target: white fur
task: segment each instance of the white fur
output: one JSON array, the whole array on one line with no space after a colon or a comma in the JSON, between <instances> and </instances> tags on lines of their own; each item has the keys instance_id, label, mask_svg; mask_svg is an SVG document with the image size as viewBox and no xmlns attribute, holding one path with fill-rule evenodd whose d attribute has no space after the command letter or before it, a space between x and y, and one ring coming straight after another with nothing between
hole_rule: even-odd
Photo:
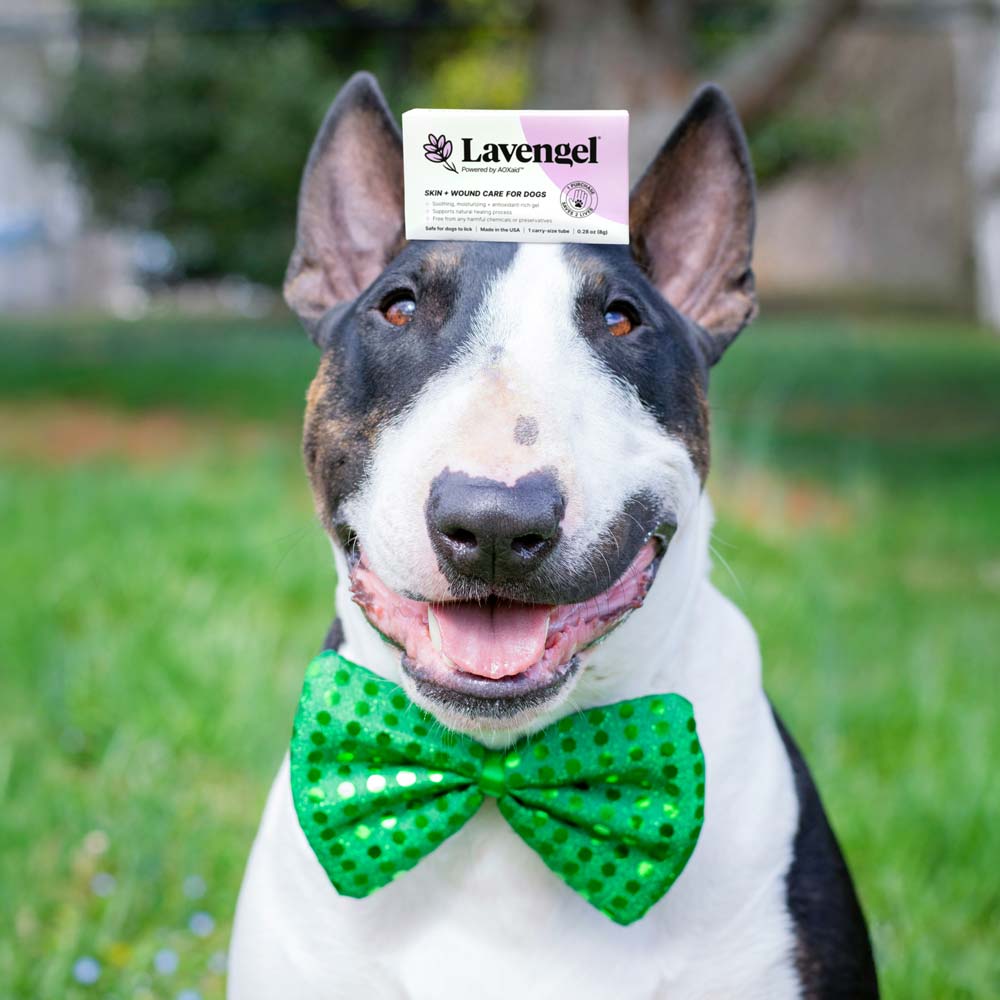
<instances>
[{"instance_id":1,"label":"white fur","mask_svg":"<svg viewBox=\"0 0 1000 1000\"><path fill-rule=\"evenodd\" d=\"M524 247L483 304L471 344L456 366L434 381L377 445L371 473L348 513L378 574L394 587L434 595L444 586L423 528L426 487L443 466L511 480L542 465L556 465L568 491L566 539L583 553L636 488L658 489L677 509L680 523L644 606L584 658L578 681L563 704L541 717L654 692L679 692L693 703L706 761L706 819L700 840L683 874L665 897L634 925L620 928L572 892L507 826L490 800L466 826L407 874L363 900L340 897L332 888L297 824L285 761L272 789L241 891L231 951L230 1000L489 1000L727 998L779 1000L800 996L785 883L799 813L791 769L761 685L757 641L746 619L707 581L711 512L685 450L646 415L634 393L601 369L571 326L572 277L556 247ZM341 653L399 683L399 654L378 637L348 595L346 570L338 556L337 612L346 633ZM539 421L539 443L528 450L513 443L513 422L519 414Z\"/></svg>"}]
</instances>

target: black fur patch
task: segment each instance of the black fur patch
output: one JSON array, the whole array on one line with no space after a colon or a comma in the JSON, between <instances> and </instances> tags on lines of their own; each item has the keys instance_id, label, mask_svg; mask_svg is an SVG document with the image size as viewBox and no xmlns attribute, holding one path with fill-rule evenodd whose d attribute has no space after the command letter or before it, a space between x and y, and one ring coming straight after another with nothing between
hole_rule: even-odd
<instances>
[{"instance_id":1,"label":"black fur patch","mask_svg":"<svg viewBox=\"0 0 1000 1000\"><path fill-rule=\"evenodd\" d=\"M709 433L706 398L707 368L697 344L698 329L673 308L653 286L625 246L574 245L563 248L568 263L582 278L575 305L577 327L609 371L635 388L643 404L669 433L683 440L703 482L709 466ZM624 303L639 322L626 336L610 336L603 315L611 304Z\"/></svg>"},{"instance_id":2,"label":"black fur patch","mask_svg":"<svg viewBox=\"0 0 1000 1000\"><path fill-rule=\"evenodd\" d=\"M799 824L794 843L794 858L787 875L787 904L795 925L798 944L796 960L805 1000L875 1000L879 995L877 976L866 923L845 860L828 821L808 768L797 746L775 711L776 723L792 765L799 804Z\"/></svg>"},{"instance_id":3,"label":"black fur patch","mask_svg":"<svg viewBox=\"0 0 1000 1000\"><path fill-rule=\"evenodd\" d=\"M344 640L344 633L342 624L338 618L334 618L328 630L323 642L321 652L331 651L337 651Z\"/></svg>"}]
</instances>

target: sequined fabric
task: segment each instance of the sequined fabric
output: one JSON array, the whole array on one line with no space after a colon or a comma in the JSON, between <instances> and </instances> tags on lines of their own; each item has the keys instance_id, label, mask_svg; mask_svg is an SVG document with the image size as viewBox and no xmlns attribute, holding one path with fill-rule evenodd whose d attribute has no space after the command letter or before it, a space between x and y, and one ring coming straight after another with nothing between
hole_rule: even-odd
<instances>
[{"instance_id":1,"label":"sequined fabric","mask_svg":"<svg viewBox=\"0 0 1000 1000\"><path fill-rule=\"evenodd\" d=\"M407 698L401 688L332 652L325 652L308 666L291 742L291 785L298 820L317 858L340 895L363 898L407 871L462 827L491 795L509 824L550 869L590 903L620 925L634 922L665 894L682 871L698 839L704 816L704 762L690 702L676 694L646 696L571 715L503 751L490 750L467 736L449 731Z\"/></svg>"}]
</instances>

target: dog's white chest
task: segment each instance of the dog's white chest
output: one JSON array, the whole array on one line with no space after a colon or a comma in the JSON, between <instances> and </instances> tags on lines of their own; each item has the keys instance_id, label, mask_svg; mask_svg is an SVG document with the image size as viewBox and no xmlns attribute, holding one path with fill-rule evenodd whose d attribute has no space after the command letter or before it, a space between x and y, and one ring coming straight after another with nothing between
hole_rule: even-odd
<instances>
[{"instance_id":1,"label":"dog's white chest","mask_svg":"<svg viewBox=\"0 0 1000 1000\"><path fill-rule=\"evenodd\" d=\"M494 1000L573 997L577 1000L731 997L777 999L801 994L794 963L794 934L784 898L798 811L789 765L760 687L703 702L698 722L709 770L705 825L695 853L675 886L644 918L627 928L615 925L556 878L526 844L509 829L490 800L468 824L410 872L361 901L337 896L299 829L291 799L286 760L273 786L241 894L231 954L230 1000L384 1000ZM699 692L686 692L697 705Z\"/></svg>"}]
</instances>

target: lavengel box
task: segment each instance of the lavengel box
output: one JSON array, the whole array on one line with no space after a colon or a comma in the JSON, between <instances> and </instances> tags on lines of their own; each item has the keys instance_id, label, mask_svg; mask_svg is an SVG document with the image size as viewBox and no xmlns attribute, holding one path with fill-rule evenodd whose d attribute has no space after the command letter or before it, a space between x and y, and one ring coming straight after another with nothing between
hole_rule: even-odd
<instances>
[{"instance_id":1,"label":"lavengel box","mask_svg":"<svg viewBox=\"0 0 1000 1000\"><path fill-rule=\"evenodd\" d=\"M403 128L406 238L417 239L628 244L628 113L624 111L497 111L414 109L403 114Z\"/></svg>"}]
</instances>

